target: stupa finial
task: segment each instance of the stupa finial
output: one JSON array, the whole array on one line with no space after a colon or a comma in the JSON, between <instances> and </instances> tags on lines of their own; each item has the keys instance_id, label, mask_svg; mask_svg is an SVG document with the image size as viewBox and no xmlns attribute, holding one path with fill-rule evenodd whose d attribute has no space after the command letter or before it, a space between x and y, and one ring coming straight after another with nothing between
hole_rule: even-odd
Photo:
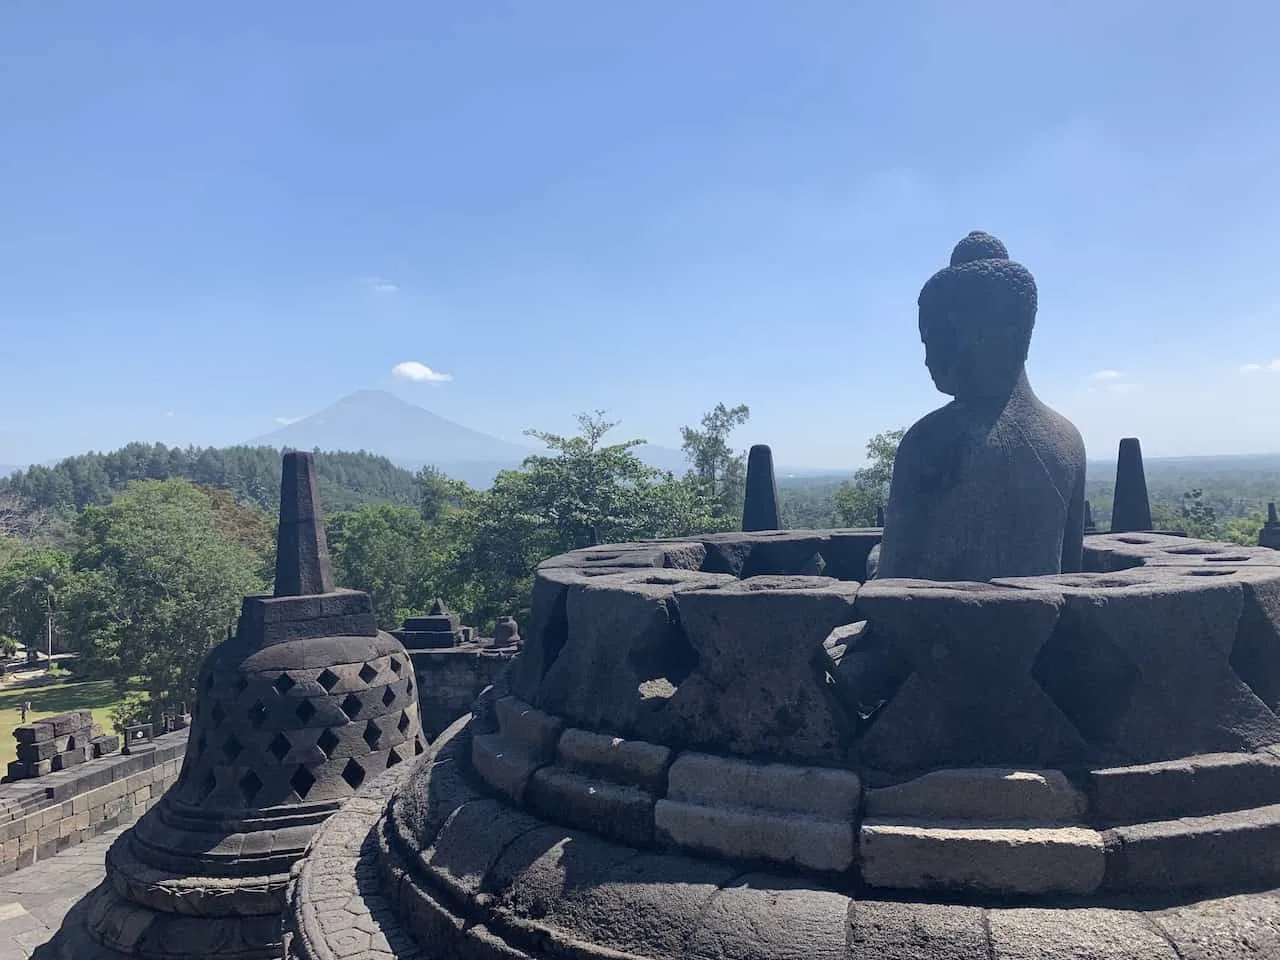
<instances>
[{"instance_id":1,"label":"stupa finial","mask_svg":"<svg viewBox=\"0 0 1280 960\"><path fill-rule=\"evenodd\" d=\"M284 454L283 464L274 594L278 597L322 594L332 592L334 587L318 494L317 482L312 454L297 451Z\"/></svg>"}]
</instances>

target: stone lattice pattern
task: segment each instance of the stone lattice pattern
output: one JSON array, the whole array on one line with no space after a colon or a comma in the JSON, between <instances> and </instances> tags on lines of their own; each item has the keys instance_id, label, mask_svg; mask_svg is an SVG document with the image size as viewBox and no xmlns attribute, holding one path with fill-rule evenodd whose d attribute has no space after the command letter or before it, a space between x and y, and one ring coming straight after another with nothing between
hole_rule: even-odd
<instances>
[{"instance_id":1,"label":"stone lattice pattern","mask_svg":"<svg viewBox=\"0 0 1280 960\"><path fill-rule=\"evenodd\" d=\"M222 665L215 660L201 678L203 695L196 708L196 732L174 799L193 805L213 804L223 809L260 809L291 803L333 802L351 795L368 779L422 751L423 745L416 718L415 680L409 658L396 644L392 651L364 659L318 667L253 669L252 663Z\"/></svg>"},{"instance_id":2,"label":"stone lattice pattern","mask_svg":"<svg viewBox=\"0 0 1280 960\"><path fill-rule=\"evenodd\" d=\"M130 830L118 837L107 855L107 879L70 913L51 947L52 955L70 960L127 957L167 960L211 956L267 960L283 953L280 920L289 874L319 826L364 785L424 750L412 665L400 641L376 628L369 594L333 589L309 454L285 455L275 595L244 598L236 633L210 652L200 670L189 746L177 784Z\"/></svg>"}]
</instances>

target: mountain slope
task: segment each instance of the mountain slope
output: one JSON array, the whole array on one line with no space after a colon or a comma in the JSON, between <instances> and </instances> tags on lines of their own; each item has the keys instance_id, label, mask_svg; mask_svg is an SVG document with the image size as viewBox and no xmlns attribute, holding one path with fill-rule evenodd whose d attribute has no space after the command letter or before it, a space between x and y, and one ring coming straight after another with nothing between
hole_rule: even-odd
<instances>
[{"instance_id":1,"label":"mountain slope","mask_svg":"<svg viewBox=\"0 0 1280 960\"><path fill-rule=\"evenodd\" d=\"M531 452L530 448L504 441L446 419L384 391L361 390L344 397L323 410L249 441L252 445L266 445L307 450L363 450L381 455L403 464L432 464L442 468L470 464L491 468L486 484L496 469L516 466Z\"/></svg>"}]
</instances>

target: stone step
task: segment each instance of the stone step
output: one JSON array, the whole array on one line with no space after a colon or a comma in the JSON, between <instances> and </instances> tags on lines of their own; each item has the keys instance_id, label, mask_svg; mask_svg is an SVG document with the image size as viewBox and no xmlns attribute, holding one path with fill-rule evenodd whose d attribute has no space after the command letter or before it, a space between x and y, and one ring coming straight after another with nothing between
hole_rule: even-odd
<instances>
[{"instance_id":1,"label":"stone step","mask_svg":"<svg viewBox=\"0 0 1280 960\"><path fill-rule=\"evenodd\" d=\"M1241 889L1280 884L1280 803L1266 806L1199 817L1186 817L1117 827L1106 832L1108 850L1105 886L1116 892L1174 891L1194 891L1214 889Z\"/></svg>"},{"instance_id":2,"label":"stone step","mask_svg":"<svg viewBox=\"0 0 1280 960\"><path fill-rule=\"evenodd\" d=\"M875 888L915 890L948 890L1006 895L1087 895L1101 887L1106 871L1106 856L1101 833L1079 826L1031 826L1024 824L1001 825L956 821L891 821L871 819L864 821L859 836L860 865L864 882Z\"/></svg>"},{"instance_id":3,"label":"stone step","mask_svg":"<svg viewBox=\"0 0 1280 960\"><path fill-rule=\"evenodd\" d=\"M1026 821L1044 825L1055 823L1067 824L1078 822L1087 810L1087 798L1058 770L1022 770L987 768L937 770L901 784L867 791L864 814L870 818L1012 822Z\"/></svg>"},{"instance_id":4,"label":"stone step","mask_svg":"<svg viewBox=\"0 0 1280 960\"><path fill-rule=\"evenodd\" d=\"M625 785L581 775L558 766L537 769L529 780L525 795L528 806L541 816L564 825L590 831L620 843L638 847L649 847L653 842L655 798L652 794L636 786Z\"/></svg>"},{"instance_id":5,"label":"stone step","mask_svg":"<svg viewBox=\"0 0 1280 960\"><path fill-rule=\"evenodd\" d=\"M1280 755L1269 750L1256 753L1232 753L1201 755L1178 760L1091 771L1089 778L1089 790L1094 820L1104 824L1125 824L1254 808L1280 802Z\"/></svg>"}]
</instances>

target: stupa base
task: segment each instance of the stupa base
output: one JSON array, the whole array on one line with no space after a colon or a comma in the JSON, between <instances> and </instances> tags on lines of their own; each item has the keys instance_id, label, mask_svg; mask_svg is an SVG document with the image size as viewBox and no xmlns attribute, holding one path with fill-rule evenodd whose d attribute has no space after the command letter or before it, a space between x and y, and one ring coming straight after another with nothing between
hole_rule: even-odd
<instances>
[{"instance_id":1,"label":"stupa base","mask_svg":"<svg viewBox=\"0 0 1280 960\"><path fill-rule=\"evenodd\" d=\"M470 733L463 722L450 729L412 769L388 770L319 830L307 859L295 870L289 902L290 954L294 960L383 960L390 957L546 958L691 957L958 960L971 957L1112 958L1116 960L1228 960L1280 956L1280 891L1269 890L1180 902L1131 899L953 899L864 888L850 890L825 880L686 854L636 849L543 821L496 798L467 767ZM417 824L428 821L438 830L432 845L418 853L405 848L397 821L408 804ZM389 804L390 794L411 781L413 785Z\"/></svg>"}]
</instances>

